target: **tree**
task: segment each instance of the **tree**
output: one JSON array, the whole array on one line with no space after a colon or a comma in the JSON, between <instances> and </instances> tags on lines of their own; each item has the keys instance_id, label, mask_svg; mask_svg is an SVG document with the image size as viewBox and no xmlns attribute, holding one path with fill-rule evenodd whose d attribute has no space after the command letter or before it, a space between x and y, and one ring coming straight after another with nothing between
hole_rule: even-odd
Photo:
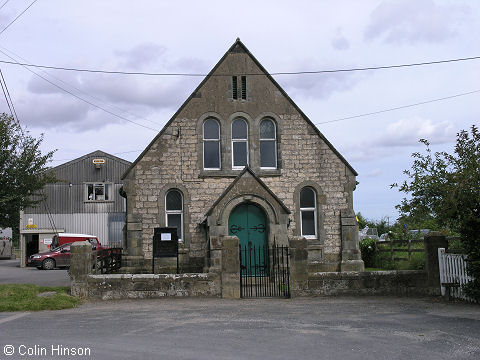
<instances>
[{"instance_id":1,"label":"tree","mask_svg":"<svg viewBox=\"0 0 480 360\"><path fill-rule=\"evenodd\" d=\"M22 130L21 126L16 122L14 118L4 113L0 115L0 227L4 228L11 227L15 231L19 225L19 211L25 208L39 203L44 199L43 194L38 192L48 183L57 181L46 165L48 161L52 158L54 151L51 151L43 155L40 150L40 146L43 140L43 135L36 139Z\"/></svg>"},{"instance_id":2,"label":"tree","mask_svg":"<svg viewBox=\"0 0 480 360\"><path fill-rule=\"evenodd\" d=\"M390 226L388 217L384 216L379 220L374 220L365 218L361 213L362 212L358 212L356 215L358 220L359 228L362 229L366 226L377 229L378 234L380 235L386 233L392 229L392 226Z\"/></svg>"},{"instance_id":3,"label":"tree","mask_svg":"<svg viewBox=\"0 0 480 360\"><path fill-rule=\"evenodd\" d=\"M432 155L429 142L423 139L419 141L426 145L426 154L415 153L411 154L414 159L412 169L404 171L408 178L398 189L408 195L396 208L400 210L401 216L425 220L433 219L440 225L450 229L460 234L462 244L467 254L467 272L475 279L466 286L467 295L480 300L480 134L476 126L472 126L470 133L464 130L457 134L457 138L453 155L446 152L436 152Z\"/></svg>"}]
</instances>

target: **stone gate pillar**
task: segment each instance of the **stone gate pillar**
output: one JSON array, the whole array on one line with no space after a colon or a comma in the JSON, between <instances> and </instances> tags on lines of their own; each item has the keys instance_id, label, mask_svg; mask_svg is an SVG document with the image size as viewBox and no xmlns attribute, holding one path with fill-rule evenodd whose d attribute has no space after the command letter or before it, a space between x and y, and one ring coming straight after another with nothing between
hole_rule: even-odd
<instances>
[{"instance_id":1,"label":"stone gate pillar","mask_svg":"<svg viewBox=\"0 0 480 360\"><path fill-rule=\"evenodd\" d=\"M304 237L296 236L289 240L290 282L290 292L292 297L300 296L308 290L308 258L307 241Z\"/></svg>"},{"instance_id":2,"label":"stone gate pillar","mask_svg":"<svg viewBox=\"0 0 480 360\"><path fill-rule=\"evenodd\" d=\"M359 247L359 231L355 213L350 209L341 211L341 230L342 240L341 238L342 246L341 271L364 271L364 263L361 257L361 253Z\"/></svg>"},{"instance_id":3,"label":"stone gate pillar","mask_svg":"<svg viewBox=\"0 0 480 360\"><path fill-rule=\"evenodd\" d=\"M221 260L221 271L222 293L222 298L240 298L240 269L239 238L235 236L224 236L220 237L222 249L221 252L222 259Z\"/></svg>"},{"instance_id":4,"label":"stone gate pillar","mask_svg":"<svg viewBox=\"0 0 480 360\"><path fill-rule=\"evenodd\" d=\"M72 296L83 298L88 298L88 276L92 271L92 248L90 243L85 241L86 242L74 242L70 248L71 253L70 266L71 292Z\"/></svg>"},{"instance_id":5,"label":"stone gate pillar","mask_svg":"<svg viewBox=\"0 0 480 360\"><path fill-rule=\"evenodd\" d=\"M425 235L424 239L425 255L425 269L427 272L428 285L434 290L436 294L440 294L440 277L438 255L438 248L443 248L447 249L448 245L445 235L438 232L430 232L429 234Z\"/></svg>"}]
</instances>

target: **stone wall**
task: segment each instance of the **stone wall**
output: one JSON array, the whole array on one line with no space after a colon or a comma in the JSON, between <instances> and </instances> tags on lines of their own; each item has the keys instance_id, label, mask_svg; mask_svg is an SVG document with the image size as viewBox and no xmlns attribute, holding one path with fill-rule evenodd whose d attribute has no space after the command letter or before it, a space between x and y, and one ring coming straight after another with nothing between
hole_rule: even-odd
<instances>
[{"instance_id":1,"label":"stone wall","mask_svg":"<svg viewBox=\"0 0 480 360\"><path fill-rule=\"evenodd\" d=\"M78 242L72 245L71 280L72 294L79 297L101 299L183 297L209 297L240 298L239 238L235 237L211 237L211 259L207 273L169 274L139 274L91 275L91 245ZM386 271L364 272L309 272L307 239L295 237L289 240L290 256L290 288L292 297L342 295L398 295L403 296L438 295L439 282L428 282L432 275L425 271ZM432 252L437 250L432 246Z\"/></svg>"},{"instance_id":2,"label":"stone wall","mask_svg":"<svg viewBox=\"0 0 480 360\"><path fill-rule=\"evenodd\" d=\"M118 299L133 299L152 298L175 297L221 297L221 283L219 274L213 273L191 273L189 274L126 274L88 275L88 298L105 300Z\"/></svg>"},{"instance_id":3,"label":"stone wall","mask_svg":"<svg viewBox=\"0 0 480 360\"><path fill-rule=\"evenodd\" d=\"M128 255L138 256L139 252L147 260L143 265L146 270L152 255L152 240L154 228L165 226L164 200L166 192L173 187L179 189L184 194L184 244L189 251L185 261L193 266L191 271L199 271L205 257L207 243L204 230L199 224L203 222L206 213L239 172L231 169L231 124L234 116L241 116L248 122L250 167L278 197L292 213L289 219L288 237L300 235L298 211L298 194L302 186L313 186L317 192L317 217L319 239L309 241L309 246L316 250L315 261L334 263L332 269L339 266L341 259L341 229L340 216L342 210L353 209L352 192L355 186L355 177L352 171L334 149L315 129L292 102L281 93L276 85L266 76L247 76L247 100L233 101L231 97L230 77L213 76L205 80L202 86L188 101L154 140L126 177L125 189L128 196L128 214L134 214L141 218L141 229L130 230L127 223L127 232L133 241L127 239ZM221 170L210 172L202 169L202 123L209 115L219 121L221 130ZM261 170L259 163L259 122L267 116L274 120L277 126L278 170ZM246 52L231 52L215 70L219 73L262 73L262 71Z\"/></svg>"},{"instance_id":4,"label":"stone wall","mask_svg":"<svg viewBox=\"0 0 480 360\"><path fill-rule=\"evenodd\" d=\"M377 271L373 272L343 272L313 273L308 275L308 289L295 295L312 296L343 295L388 295L407 296L430 295L435 294L435 289L428 286L427 280L428 278L427 273L423 271Z\"/></svg>"},{"instance_id":5,"label":"stone wall","mask_svg":"<svg viewBox=\"0 0 480 360\"><path fill-rule=\"evenodd\" d=\"M173 297L213 297L240 298L240 274L239 251L239 238L229 236L214 239L213 251L214 257L208 273L162 274L122 274L92 275L93 261L95 256L92 252L91 245L87 242L77 242L72 245L70 274L72 295L82 298L89 298L105 300L131 298L131 299Z\"/></svg>"}]
</instances>

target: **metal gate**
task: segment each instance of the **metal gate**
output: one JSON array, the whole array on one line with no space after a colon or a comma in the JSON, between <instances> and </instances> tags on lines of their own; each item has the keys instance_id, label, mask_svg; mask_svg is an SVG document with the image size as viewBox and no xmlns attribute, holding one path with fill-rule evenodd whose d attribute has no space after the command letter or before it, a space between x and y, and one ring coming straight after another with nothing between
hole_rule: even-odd
<instances>
[{"instance_id":1,"label":"metal gate","mask_svg":"<svg viewBox=\"0 0 480 360\"><path fill-rule=\"evenodd\" d=\"M290 289L289 282L290 278L289 265L289 249L285 246L274 246L270 248L266 246L262 247L250 246L240 247L240 290L242 298L273 297L290 298Z\"/></svg>"}]
</instances>

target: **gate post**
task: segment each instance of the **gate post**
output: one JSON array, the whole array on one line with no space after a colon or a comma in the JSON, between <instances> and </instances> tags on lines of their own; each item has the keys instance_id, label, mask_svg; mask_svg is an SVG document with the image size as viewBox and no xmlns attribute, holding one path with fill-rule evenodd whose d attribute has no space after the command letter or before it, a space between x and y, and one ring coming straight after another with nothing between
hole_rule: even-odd
<instances>
[{"instance_id":1,"label":"gate post","mask_svg":"<svg viewBox=\"0 0 480 360\"><path fill-rule=\"evenodd\" d=\"M240 269L239 238L235 236L225 236L221 238L222 247L221 272L221 288L222 298L231 298L240 299Z\"/></svg>"},{"instance_id":2,"label":"gate post","mask_svg":"<svg viewBox=\"0 0 480 360\"><path fill-rule=\"evenodd\" d=\"M292 297L297 295L301 295L308 290L308 261L307 240L303 237L296 236L289 239L290 265L290 285L291 289L290 293Z\"/></svg>"},{"instance_id":3,"label":"gate post","mask_svg":"<svg viewBox=\"0 0 480 360\"><path fill-rule=\"evenodd\" d=\"M440 275L438 253L438 248L448 248L448 243L444 234L437 232L430 232L429 234L425 235L424 239L425 255L425 268L427 272L428 284L430 288L434 289L435 295L440 295L441 291L440 280Z\"/></svg>"},{"instance_id":4,"label":"gate post","mask_svg":"<svg viewBox=\"0 0 480 360\"><path fill-rule=\"evenodd\" d=\"M86 242L75 242L70 246L71 252L70 272L71 286L71 295L82 298L88 298L88 276L91 272L92 268L92 249L91 244L85 241Z\"/></svg>"}]
</instances>

